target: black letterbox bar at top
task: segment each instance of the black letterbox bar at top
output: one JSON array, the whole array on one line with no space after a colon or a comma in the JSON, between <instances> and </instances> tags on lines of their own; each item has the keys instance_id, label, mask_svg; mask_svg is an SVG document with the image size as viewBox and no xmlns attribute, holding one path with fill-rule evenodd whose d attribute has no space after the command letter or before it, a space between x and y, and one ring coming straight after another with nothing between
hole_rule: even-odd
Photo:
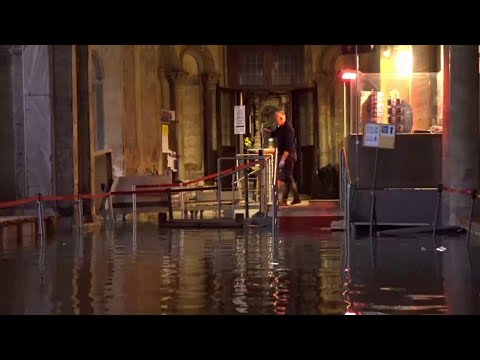
<instances>
[{"instance_id":1,"label":"black letterbox bar at top","mask_svg":"<svg viewBox=\"0 0 480 360\"><path fill-rule=\"evenodd\" d=\"M357 51L359 52L357 53L366 53L373 52L374 48L374 46L372 49L372 45L342 45L342 54L344 55L355 54L356 52L356 46L358 47Z\"/></svg>"}]
</instances>

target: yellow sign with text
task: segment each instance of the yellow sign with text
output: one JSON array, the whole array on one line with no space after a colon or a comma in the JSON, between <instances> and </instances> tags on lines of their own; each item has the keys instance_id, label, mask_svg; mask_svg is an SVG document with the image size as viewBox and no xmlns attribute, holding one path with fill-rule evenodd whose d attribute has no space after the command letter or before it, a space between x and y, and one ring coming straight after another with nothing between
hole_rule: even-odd
<instances>
[{"instance_id":1,"label":"yellow sign with text","mask_svg":"<svg viewBox=\"0 0 480 360\"><path fill-rule=\"evenodd\" d=\"M166 125L162 124L162 135L164 136L168 136L169 131L168 126L169 125Z\"/></svg>"}]
</instances>

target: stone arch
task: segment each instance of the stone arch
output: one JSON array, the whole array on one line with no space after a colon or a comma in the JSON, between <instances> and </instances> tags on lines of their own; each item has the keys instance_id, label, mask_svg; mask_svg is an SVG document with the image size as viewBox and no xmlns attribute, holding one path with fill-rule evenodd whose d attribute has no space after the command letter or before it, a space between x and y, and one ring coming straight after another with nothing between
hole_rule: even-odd
<instances>
[{"instance_id":1,"label":"stone arch","mask_svg":"<svg viewBox=\"0 0 480 360\"><path fill-rule=\"evenodd\" d=\"M329 74L335 71L335 63L337 59L341 56L341 46L337 45L331 45L326 47L324 51L319 55L318 60L318 67L321 73Z\"/></svg>"},{"instance_id":2,"label":"stone arch","mask_svg":"<svg viewBox=\"0 0 480 360\"><path fill-rule=\"evenodd\" d=\"M204 46L198 45L189 45L182 50L180 54L180 58L183 63L183 57L187 54L195 58L198 64L200 73L211 73L215 72L215 62L212 55L208 48Z\"/></svg>"}]
</instances>

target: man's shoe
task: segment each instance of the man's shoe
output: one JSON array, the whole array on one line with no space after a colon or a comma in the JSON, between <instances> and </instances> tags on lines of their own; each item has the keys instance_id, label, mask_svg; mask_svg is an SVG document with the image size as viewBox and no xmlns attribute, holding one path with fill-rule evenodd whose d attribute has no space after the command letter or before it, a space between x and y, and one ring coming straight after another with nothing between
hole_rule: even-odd
<instances>
[{"instance_id":1,"label":"man's shoe","mask_svg":"<svg viewBox=\"0 0 480 360\"><path fill-rule=\"evenodd\" d=\"M301 203L301 199L294 199L290 204L290 205L294 205L299 204Z\"/></svg>"},{"instance_id":2,"label":"man's shoe","mask_svg":"<svg viewBox=\"0 0 480 360\"><path fill-rule=\"evenodd\" d=\"M284 200L278 202L278 206L288 206L288 205L287 201L282 201Z\"/></svg>"}]
</instances>

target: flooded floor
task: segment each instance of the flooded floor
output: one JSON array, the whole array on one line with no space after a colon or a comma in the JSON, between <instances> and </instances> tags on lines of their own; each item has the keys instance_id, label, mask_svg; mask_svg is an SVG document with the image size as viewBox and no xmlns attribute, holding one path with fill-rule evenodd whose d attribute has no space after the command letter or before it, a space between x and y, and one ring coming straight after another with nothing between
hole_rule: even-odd
<instances>
[{"instance_id":1,"label":"flooded floor","mask_svg":"<svg viewBox=\"0 0 480 360\"><path fill-rule=\"evenodd\" d=\"M367 238L346 241L343 233L282 233L273 240L270 232L260 229L232 230L177 230L159 229L155 223L139 223L135 228L130 224L119 224L113 229L106 228L78 235L60 231L44 244L25 239L21 242L3 239L0 249L0 314L279 314L450 314L470 314L479 312L480 255L477 249L468 252L464 238L440 239L434 244L431 237L407 239L382 238L373 244ZM447 249L442 252L435 250L440 245Z\"/></svg>"}]
</instances>

